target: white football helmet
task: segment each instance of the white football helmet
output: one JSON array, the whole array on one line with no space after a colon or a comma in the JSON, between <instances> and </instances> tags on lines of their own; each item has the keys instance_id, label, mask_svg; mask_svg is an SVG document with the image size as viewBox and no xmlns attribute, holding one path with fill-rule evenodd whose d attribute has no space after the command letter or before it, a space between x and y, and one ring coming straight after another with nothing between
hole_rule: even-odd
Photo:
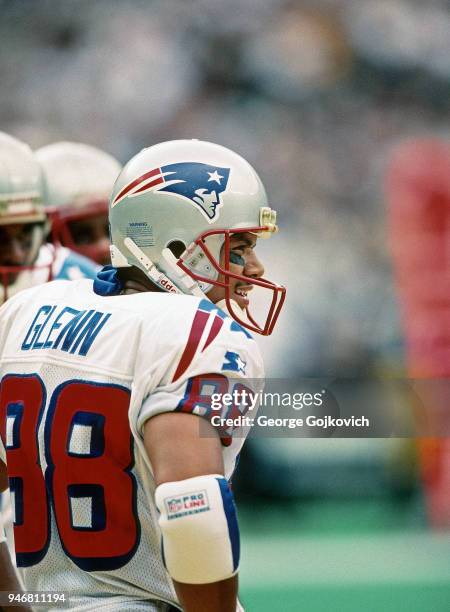
<instances>
[{"instance_id":1,"label":"white football helmet","mask_svg":"<svg viewBox=\"0 0 450 612\"><path fill-rule=\"evenodd\" d=\"M69 142L57 142L38 149L35 154L43 169L45 181L45 207L51 221L51 234L53 242L59 243L100 263L106 263L109 259L108 202L114 182L121 171L122 166L114 157L95 147L81 143Z\"/></svg>"},{"instance_id":2,"label":"white football helmet","mask_svg":"<svg viewBox=\"0 0 450 612\"><path fill-rule=\"evenodd\" d=\"M14 293L33 284L31 280L33 272L40 270L41 283L52 278L52 260L42 264L36 263L40 248L44 241L47 229L46 216L42 200L43 184L42 171L29 146L6 133L0 132L0 276L3 289L2 302Z\"/></svg>"},{"instance_id":3,"label":"white football helmet","mask_svg":"<svg viewBox=\"0 0 450 612\"><path fill-rule=\"evenodd\" d=\"M285 288L265 279L240 275L230 271L230 235L248 231L262 237L269 237L277 231L276 212L269 207L264 187L254 169L239 155L220 145L194 140L179 140L161 143L141 151L128 162L116 181L110 201L111 260L115 268L134 266L140 269L157 285L165 291L203 295L214 286L224 287L226 308L236 321L251 330L264 335L271 334L285 298ZM259 326L247 310L244 314L230 298L230 279L261 287L273 293L265 324ZM221 253L224 263L220 264Z\"/></svg>"}]
</instances>

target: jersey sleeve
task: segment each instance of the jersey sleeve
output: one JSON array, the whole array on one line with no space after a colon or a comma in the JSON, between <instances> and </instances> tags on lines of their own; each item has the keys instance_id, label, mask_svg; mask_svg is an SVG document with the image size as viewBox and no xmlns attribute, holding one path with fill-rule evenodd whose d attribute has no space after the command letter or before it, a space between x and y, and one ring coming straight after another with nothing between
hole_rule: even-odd
<instances>
[{"instance_id":1,"label":"jersey sleeve","mask_svg":"<svg viewBox=\"0 0 450 612\"><path fill-rule=\"evenodd\" d=\"M171 412L190 413L210 420L214 416L229 418L243 416L249 411L255 411L257 407L255 399L264 377L263 363L259 349L254 339L246 330L220 311L216 310L210 313L203 333L195 329L196 321L195 316L188 340L181 352L159 384L144 400L137 418L137 428L142 434L142 427L149 418L162 413ZM225 447L232 442L229 427L218 432Z\"/></svg>"}]
</instances>

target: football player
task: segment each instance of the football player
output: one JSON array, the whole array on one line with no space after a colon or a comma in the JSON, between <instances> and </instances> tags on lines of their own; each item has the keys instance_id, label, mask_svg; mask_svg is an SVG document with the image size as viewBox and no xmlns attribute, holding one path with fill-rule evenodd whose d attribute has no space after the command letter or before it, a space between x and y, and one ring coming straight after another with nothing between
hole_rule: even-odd
<instances>
[{"instance_id":1,"label":"football player","mask_svg":"<svg viewBox=\"0 0 450 612\"><path fill-rule=\"evenodd\" d=\"M57 142L38 149L35 154L43 169L46 187L45 207L52 224L51 229L52 240L56 244L61 244L101 264L110 263L108 216L108 200L115 181L121 169L121 165L114 157L95 147L75 142Z\"/></svg>"},{"instance_id":2,"label":"football player","mask_svg":"<svg viewBox=\"0 0 450 612\"><path fill-rule=\"evenodd\" d=\"M271 334L285 298L285 288L263 278L263 268L254 251L258 239L276 233L276 213L269 207L263 185L253 168L239 155L219 145L193 140L165 142L143 150L130 160L116 181L110 202L112 266L105 267L94 281L58 281L20 293L0 310L1 393L0 398L0 460L7 464L15 517L14 533L17 564L28 590L70 591L70 610L184 610L188 612L234 611L240 608L237 597L239 558L239 531L230 480L248 429L238 419L250 409L242 393L254 394L264 374L262 360L252 333ZM260 325L250 311L250 290L256 286L270 294L270 309Z\"/></svg>"},{"instance_id":3,"label":"football player","mask_svg":"<svg viewBox=\"0 0 450 612\"><path fill-rule=\"evenodd\" d=\"M7 134L0 132L0 261L1 303L22 289L43 283L54 278L95 278L98 268L93 262L65 248L45 244L45 236L49 227L42 200L43 191L42 172L31 150L27 145ZM8 497L2 496L0 491L0 519L4 518L7 524L8 508Z\"/></svg>"},{"instance_id":4,"label":"football player","mask_svg":"<svg viewBox=\"0 0 450 612\"><path fill-rule=\"evenodd\" d=\"M0 131L0 275L2 287L2 301L24 288L40 284L52 279L95 278L98 268L93 262L65 248L57 247L45 243L45 237L48 230L48 223L43 204L43 186L42 171L31 150L26 144Z\"/></svg>"}]
</instances>

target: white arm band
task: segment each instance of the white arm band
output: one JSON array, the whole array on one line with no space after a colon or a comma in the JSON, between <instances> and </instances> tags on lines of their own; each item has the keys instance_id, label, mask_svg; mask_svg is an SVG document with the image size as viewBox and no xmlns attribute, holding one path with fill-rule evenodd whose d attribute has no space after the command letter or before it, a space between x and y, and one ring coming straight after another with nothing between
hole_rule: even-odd
<instances>
[{"instance_id":1,"label":"white arm band","mask_svg":"<svg viewBox=\"0 0 450 612\"><path fill-rule=\"evenodd\" d=\"M163 553L165 565L170 576L178 582L190 584L205 584L220 581L231 577L237 572L239 564L239 532L233 495L225 478L220 475L204 475L180 481L160 484L155 491L155 502L160 513L159 522L162 534Z\"/></svg>"}]
</instances>

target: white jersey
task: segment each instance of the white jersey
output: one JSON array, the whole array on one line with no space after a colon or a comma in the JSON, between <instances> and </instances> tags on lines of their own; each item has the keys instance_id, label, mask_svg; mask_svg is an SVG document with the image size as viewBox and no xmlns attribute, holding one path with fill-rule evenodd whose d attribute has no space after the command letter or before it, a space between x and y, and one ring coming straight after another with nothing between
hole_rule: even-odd
<instances>
[{"instance_id":1,"label":"white jersey","mask_svg":"<svg viewBox=\"0 0 450 612\"><path fill-rule=\"evenodd\" d=\"M0 311L0 345L2 382L0 401L0 458L7 462L15 520L14 533L17 564L27 591L65 591L71 595L70 610L149 610L151 600L179 605L171 582L163 564L151 467L143 445L143 426L150 417L163 412L182 411L212 418L211 395L249 387L253 379L261 380L264 374L259 349L250 334L208 300L189 296L150 292L105 297L94 293L91 280L57 281L22 292L7 302ZM225 427L221 431L225 476L230 479L246 434L241 428ZM229 417L247 409L237 403L225 408Z\"/></svg>"}]
</instances>

